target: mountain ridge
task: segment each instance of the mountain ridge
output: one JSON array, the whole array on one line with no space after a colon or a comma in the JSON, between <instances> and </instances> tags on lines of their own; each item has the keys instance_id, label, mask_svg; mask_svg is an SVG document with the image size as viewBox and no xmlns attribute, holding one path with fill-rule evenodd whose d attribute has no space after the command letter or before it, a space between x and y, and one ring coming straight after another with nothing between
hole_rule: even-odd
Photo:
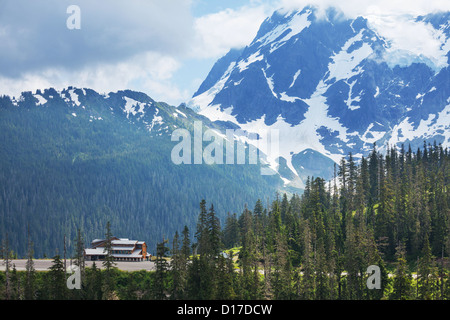
<instances>
[{"instance_id":1,"label":"mountain ridge","mask_svg":"<svg viewBox=\"0 0 450 320\"><path fill-rule=\"evenodd\" d=\"M301 163L294 166L293 157L308 149L327 157L337 163L350 152L357 158L367 155L375 142L382 150L388 145L411 144L413 148L421 146L424 140L435 140L446 147L450 145L450 99L449 66L450 50L448 12L438 13L412 18L404 18L401 23L425 30L435 48L436 56L430 56L428 52L418 54L416 48L403 48L395 41L380 34L380 22L377 17L365 17L349 18L334 8L328 9L324 16L319 16L317 8L311 6L298 10L279 10L264 21L252 42L242 50L241 56L233 60L235 53L226 55L212 68L216 70L226 70L222 75L209 74L207 86L203 82L201 94L196 93L188 104L193 109L212 120L228 121L250 132L275 129L280 130L280 149L290 171L297 177L304 176L303 171L314 171L314 167L305 168ZM320 171L324 177L331 177L333 168L322 167Z\"/></svg>"}]
</instances>

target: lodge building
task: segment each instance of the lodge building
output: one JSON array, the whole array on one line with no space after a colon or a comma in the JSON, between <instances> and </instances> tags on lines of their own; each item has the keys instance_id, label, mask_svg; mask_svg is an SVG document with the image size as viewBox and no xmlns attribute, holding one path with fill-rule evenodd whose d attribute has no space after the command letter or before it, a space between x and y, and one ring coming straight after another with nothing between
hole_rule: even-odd
<instances>
[{"instance_id":1,"label":"lodge building","mask_svg":"<svg viewBox=\"0 0 450 320\"><path fill-rule=\"evenodd\" d=\"M150 260L151 256L147 251L147 246L145 241L129 240L131 239L113 237L111 240L111 245L112 255L115 261L146 261ZM86 261L103 261L107 253L105 248L107 241L106 239L94 239L91 244L91 248L85 249L84 253Z\"/></svg>"}]
</instances>

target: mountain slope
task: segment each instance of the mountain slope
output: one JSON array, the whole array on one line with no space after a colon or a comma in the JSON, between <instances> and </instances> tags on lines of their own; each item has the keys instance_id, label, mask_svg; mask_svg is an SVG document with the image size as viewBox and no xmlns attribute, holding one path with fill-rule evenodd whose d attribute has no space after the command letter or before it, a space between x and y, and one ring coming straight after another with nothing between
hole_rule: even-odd
<instances>
[{"instance_id":1,"label":"mountain slope","mask_svg":"<svg viewBox=\"0 0 450 320\"><path fill-rule=\"evenodd\" d=\"M394 40L381 35L377 26L385 22L379 17L361 17L350 19L331 7L322 17L313 6L296 11L279 10L263 22L254 40L237 55L234 50L217 62L210 75L189 103L190 107L212 120L228 121L250 132L258 133L265 130L277 129L280 133L280 154L289 170L283 174L287 185L298 184L299 179L304 183L307 172L315 172L325 177L331 177L334 166L319 160L325 156L336 163L351 151L356 158L367 154L375 142L384 149L386 144L394 145L409 144L414 148L422 145L424 140L432 140L450 147L450 82L448 60L450 56L449 25L449 13L438 13L421 17L400 17L406 26L424 30L435 50L431 53L424 48L403 48ZM304 160L300 155L306 150L316 153L318 161ZM396 22L390 16L388 22ZM224 71L219 76L218 70Z\"/></svg>"},{"instance_id":2,"label":"mountain slope","mask_svg":"<svg viewBox=\"0 0 450 320\"><path fill-rule=\"evenodd\" d=\"M142 93L130 91L121 91L104 95L88 89L69 88L59 92L53 89L33 93L25 92L18 98L0 97L0 126L2 133L0 149L0 233L3 237L8 233L11 249L18 253L20 257L26 253L27 231L29 227L36 257L53 256L58 248L62 255L64 235L66 236L69 254L78 228L82 230L86 243L104 236L106 222L110 220L115 236L140 239L148 241L151 253L157 242L188 225L193 233L196 225L200 201L204 199L213 204L219 216L224 217L228 211L238 211L243 209L246 203L275 193L278 182L275 177L261 176L259 165L176 165L172 162L171 153L177 142L171 141L171 133L177 128L186 128L192 131L193 121L201 121L207 127L220 129L220 124L211 123L188 108L182 106L178 108L157 102Z\"/></svg>"}]
</instances>

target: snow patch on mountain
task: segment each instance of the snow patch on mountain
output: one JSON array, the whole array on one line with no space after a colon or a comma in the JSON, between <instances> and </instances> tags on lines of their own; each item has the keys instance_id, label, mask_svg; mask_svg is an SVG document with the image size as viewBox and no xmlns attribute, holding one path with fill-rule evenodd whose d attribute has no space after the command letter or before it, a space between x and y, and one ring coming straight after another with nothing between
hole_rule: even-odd
<instances>
[{"instance_id":1,"label":"snow patch on mountain","mask_svg":"<svg viewBox=\"0 0 450 320\"><path fill-rule=\"evenodd\" d=\"M229 66L226 71L220 79L215 85L205 92L193 98L189 105L194 107L195 111L201 111L210 105L217 93L221 91L229 78L236 65L236 62L232 62Z\"/></svg>"},{"instance_id":2,"label":"snow patch on mountain","mask_svg":"<svg viewBox=\"0 0 450 320\"><path fill-rule=\"evenodd\" d=\"M349 109L353 111L358 109L361 107L358 105L353 105L354 102L359 102L361 101L361 97L359 96L352 98L353 90L353 88L356 82L356 80L349 84L349 91L348 98L346 101L346 103Z\"/></svg>"},{"instance_id":3,"label":"snow patch on mountain","mask_svg":"<svg viewBox=\"0 0 450 320\"><path fill-rule=\"evenodd\" d=\"M380 89L378 85L376 88L376 93L374 94L374 98L377 98L378 97L380 93Z\"/></svg>"},{"instance_id":4,"label":"snow patch on mountain","mask_svg":"<svg viewBox=\"0 0 450 320\"><path fill-rule=\"evenodd\" d=\"M237 68L238 66L240 72L242 72L248 69L249 65L250 65L258 61L262 61L264 58L264 57L259 51L255 53L254 53L247 58L243 60L242 60L237 64Z\"/></svg>"},{"instance_id":5,"label":"snow patch on mountain","mask_svg":"<svg viewBox=\"0 0 450 320\"><path fill-rule=\"evenodd\" d=\"M280 92L280 96L279 98L280 100L293 103L298 100L302 100L298 97L295 97L287 95L286 92L282 92L281 94Z\"/></svg>"},{"instance_id":6,"label":"snow patch on mountain","mask_svg":"<svg viewBox=\"0 0 450 320\"><path fill-rule=\"evenodd\" d=\"M384 59L388 65L392 68L396 66L407 67L414 63L424 63L437 72L448 66L448 59L447 54L450 49L450 43L444 32L447 26L443 25L440 29L435 29L431 23L427 23L423 21L417 21L417 18L410 15L366 15L365 17L368 21L369 26L376 31L378 35L386 40L387 45L385 46Z\"/></svg>"},{"instance_id":7,"label":"snow patch on mountain","mask_svg":"<svg viewBox=\"0 0 450 320\"><path fill-rule=\"evenodd\" d=\"M294 86L296 81L297 81L297 79L301 73L301 70L299 70L294 74L292 82L289 87L289 89L293 87Z\"/></svg>"},{"instance_id":8,"label":"snow patch on mountain","mask_svg":"<svg viewBox=\"0 0 450 320\"><path fill-rule=\"evenodd\" d=\"M272 94L275 98L278 98L278 96L274 91L274 86L273 75L272 77L268 77L266 73L266 70L262 69L261 69L263 73L266 80L268 86Z\"/></svg>"},{"instance_id":9,"label":"snow patch on mountain","mask_svg":"<svg viewBox=\"0 0 450 320\"><path fill-rule=\"evenodd\" d=\"M187 118L186 114L177 109L175 109L176 112L186 118Z\"/></svg>"},{"instance_id":10,"label":"snow patch on mountain","mask_svg":"<svg viewBox=\"0 0 450 320\"><path fill-rule=\"evenodd\" d=\"M271 45L270 52L271 53L278 49L294 36L295 36L302 32L305 28L309 27L311 23L308 18L312 11L308 10L304 13L293 11L286 13L284 17L286 20L286 22L277 26L268 33L262 37L255 40L259 47L265 46L269 44Z\"/></svg>"},{"instance_id":11,"label":"snow patch on mountain","mask_svg":"<svg viewBox=\"0 0 450 320\"><path fill-rule=\"evenodd\" d=\"M127 115L127 119L131 113L134 117L137 113L141 114L141 118L145 113L145 106L146 104L135 100L128 97L124 97L124 99L126 102L125 106L124 107L124 111Z\"/></svg>"},{"instance_id":12,"label":"snow patch on mountain","mask_svg":"<svg viewBox=\"0 0 450 320\"><path fill-rule=\"evenodd\" d=\"M151 123L147 126L148 130L151 132L156 125L162 125L164 122L162 117L157 114L159 114L159 110L158 108L154 108L156 109L156 112L153 118Z\"/></svg>"},{"instance_id":13,"label":"snow patch on mountain","mask_svg":"<svg viewBox=\"0 0 450 320\"><path fill-rule=\"evenodd\" d=\"M233 111L233 107L225 108L227 109L221 110L221 105L213 105L206 108L200 110L198 113L206 117L212 121L228 121L233 123L237 125L239 125L239 123L236 118L236 117L232 115Z\"/></svg>"},{"instance_id":14,"label":"snow patch on mountain","mask_svg":"<svg viewBox=\"0 0 450 320\"><path fill-rule=\"evenodd\" d=\"M431 113L426 120L421 120L417 126L410 122L409 116L407 117L392 129L392 133L389 142L392 145L414 141L415 139L426 140L434 137L438 134L444 137L444 145L448 145L450 142L450 104L447 104L443 110L436 115Z\"/></svg>"},{"instance_id":15,"label":"snow patch on mountain","mask_svg":"<svg viewBox=\"0 0 450 320\"><path fill-rule=\"evenodd\" d=\"M266 133L276 130L279 132L279 155L285 159L288 167L294 174L299 175L292 163L292 156L301 152L307 149L313 149L337 162L345 155L341 153L332 153L325 148L321 141L323 137L316 131L320 128L325 127L332 131L337 133L340 140L344 142L348 142L348 136L357 135L355 132L348 132L347 128L343 127L336 118L329 117L327 112L328 108L324 94L329 86L321 82L316 91L309 99L305 100L310 107L305 114L305 119L299 124L294 126L286 122L281 116L277 118L277 121L271 125L267 125L265 121L265 116L259 119L245 123L241 123L240 127L246 131L259 134L261 138L257 146L262 146L261 151L269 156L268 160L272 167L275 166L278 156L272 155L263 147L268 144L264 137L268 137ZM226 118L237 124L236 118L230 115L232 110L228 110L228 115L225 119L218 106L216 108L215 119L225 121ZM207 116L211 116L211 113L206 113Z\"/></svg>"},{"instance_id":16,"label":"snow patch on mountain","mask_svg":"<svg viewBox=\"0 0 450 320\"><path fill-rule=\"evenodd\" d=\"M373 130L373 129L375 125L374 123L371 123L368 127L367 129L361 137L360 137L363 142L367 144L371 145L384 137L386 133L385 131L379 131Z\"/></svg>"},{"instance_id":17,"label":"snow patch on mountain","mask_svg":"<svg viewBox=\"0 0 450 320\"><path fill-rule=\"evenodd\" d=\"M80 106L81 104L79 100L78 94L75 93L75 89L70 89L72 90L69 90L70 99L76 106Z\"/></svg>"},{"instance_id":18,"label":"snow patch on mountain","mask_svg":"<svg viewBox=\"0 0 450 320\"><path fill-rule=\"evenodd\" d=\"M360 63L365 59L369 57L373 52L372 48L368 43L364 42L362 43L361 47L349 52L350 46L362 40L362 35L363 29L357 35L347 41L339 53L336 54L331 58L332 60L328 67L330 73L329 74L328 78L337 81L344 79L348 79L355 75L359 74L362 71L361 68L357 68Z\"/></svg>"},{"instance_id":19,"label":"snow patch on mountain","mask_svg":"<svg viewBox=\"0 0 450 320\"><path fill-rule=\"evenodd\" d=\"M305 134L310 133L311 138L316 141L312 143L310 148L332 158L335 162L339 161L343 154L333 154L326 150L320 141L320 136L317 132L317 129L324 127L332 131L337 133L337 137L342 141L346 143L349 141L348 135L357 135L357 132L349 133L347 128L340 123L338 118L333 118L328 115L328 109L329 107L326 102L325 93L328 89L330 85L325 85L325 83L321 81L318 86L315 93L308 99L304 100L310 107L305 114L305 120L303 120L301 124L305 125Z\"/></svg>"},{"instance_id":20,"label":"snow patch on mountain","mask_svg":"<svg viewBox=\"0 0 450 320\"><path fill-rule=\"evenodd\" d=\"M33 96L37 99L38 99L38 104L36 105L45 105L43 104L47 103L47 99L45 99L42 95L38 94L34 94Z\"/></svg>"}]
</instances>

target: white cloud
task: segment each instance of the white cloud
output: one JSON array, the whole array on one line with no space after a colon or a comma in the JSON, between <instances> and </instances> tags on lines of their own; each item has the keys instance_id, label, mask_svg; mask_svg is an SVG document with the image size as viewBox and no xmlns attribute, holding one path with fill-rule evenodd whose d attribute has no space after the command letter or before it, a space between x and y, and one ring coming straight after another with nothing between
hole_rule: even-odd
<instances>
[{"instance_id":1,"label":"white cloud","mask_svg":"<svg viewBox=\"0 0 450 320\"><path fill-rule=\"evenodd\" d=\"M298 8L302 8L307 5L313 5L318 7L323 10L329 7L335 7L341 9L349 18L354 18L360 15L375 14L387 14L391 15L406 14L417 15L429 13L437 11L450 11L450 1L446 0L412 0L408 1L400 0L345 0L341 1L331 0L280 0L280 6L289 9Z\"/></svg>"},{"instance_id":2,"label":"white cloud","mask_svg":"<svg viewBox=\"0 0 450 320\"><path fill-rule=\"evenodd\" d=\"M33 72L25 73L22 77L15 79L4 77L0 77L0 85L3 93L18 97L23 90L34 91L38 89L45 89L51 87L61 90L69 86L90 88L102 93L127 89L131 89L144 92L157 99L169 103L187 99L189 96L187 92L183 92L173 84L171 80L173 75L179 68L180 64L175 58L155 53L147 52L135 56L125 61L117 63L100 63L94 66L89 66L77 71L70 71L63 68L50 68L38 73Z\"/></svg>"},{"instance_id":3,"label":"white cloud","mask_svg":"<svg viewBox=\"0 0 450 320\"><path fill-rule=\"evenodd\" d=\"M410 15L393 15L371 14L366 16L370 26L374 28L383 37L388 40L390 46L385 57L389 63L409 64L413 60L419 58L427 60L429 65L437 69L447 66L447 56L448 48L444 47L446 40L441 31L435 29L429 24L422 22L416 22ZM404 63L399 63L401 59Z\"/></svg>"},{"instance_id":4,"label":"white cloud","mask_svg":"<svg viewBox=\"0 0 450 320\"><path fill-rule=\"evenodd\" d=\"M218 57L224 54L232 48L240 48L249 44L255 36L261 24L269 13L267 5L260 5L258 6L245 6L238 9L227 9L198 18L194 23L194 27L196 35L196 41L192 49L191 55L207 58L212 57Z\"/></svg>"},{"instance_id":5,"label":"white cloud","mask_svg":"<svg viewBox=\"0 0 450 320\"><path fill-rule=\"evenodd\" d=\"M101 92L107 92L126 89L143 91L158 100L177 101L187 94L172 83L172 77L180 67L180 59L192 43L193 31L193 20L190 9L191 2L184 0L158 1L154 0L111 0L107 2L84 0L48 0L43 3L32 0L1 0L0 5L0 93L17 96L23 91L31 91L53 87L60 90L68 86L88 87ZM69 30L66 26L66 21L69 16L66 10L70 4L77 4L81 10L81 30Z\"/></svg>"},{"instance_id":6,"label":"white cloud","mask_svg":"<svg viewBox=\"0 0 450 320\"><path fill-rule=\"evenodd\" d=\"M87 87L102 92L107 92L128 89L143 91L156 99L173 104L188 100L199 84L198 74L191 75L192 81L181 83L174 78L175 72L187 72L181 68L182 63L189 63L189 59L214 59L224 54L231 48L242 47L250 43L256 34L261 23L272 11L268 6L257 1L251 0L248 5L234 9L228 9L205 15L194 20L189 10L191 2L183 0L166 2L143 0L114 0L110 5L84 0L51 0L43 6L30 0L23 1L26 6L18 6L13 0L6 0L0 20L4 26L0 26L0 40L6 50L0 51L0 82L1 94L19 95L23 91L53 87L60 90L68 86ZM67 17L65 7L70 1L77 4L81 7L81 31L68 31L64 24ZM3 19L7 12L9 18ZM50 45L55 42L61 45Z\"/></svg>"},{"instance_id":7,"label":"white cloud","mask_svg":"<svg viewBox=\"0 0 450 320\"><path fill-rule=\"evenodd\" d=\"M389 20L378 20L381 14L404 13L422 14L438 10L450 10L450 0L409 1L383 0L368 1L348 0L338 2L330 0L280 0L276 1L248 0L240 7L229 8L194 19L191 12L192 1L180 0L163 1L149 0L112 0L107 4L85 0L48 0L44 4L29 0L2 0L0 4L0 81L1 94L19 95L23 91L49 88L61 89L68 86L89 87L101 92L107 92L128 89L143 91L153 98L173 104L188 100L192 93L193 82L200 82L198 73L182 66L193 59L214 59L223 55L231 48L245 47L253 40L262 22L278 7L301 8L310 3L323 7L336 6L350 17L363 14L376 26L382 36L390 38L394 48L406 48L436 58L435 64L443 64L442 56L438 53L440 35L423 24L409 30L407 20L392 26ZM67 18L66 9L69 4L80 5L82 19L80 32L67 30L65 23Z\"/></svg>"},{"instance_id":8,"label":"white cloud","mask_svg":"<svg viewBox=\"0 0 450 320\"><path fill-rule=\"evenodd\" d=\"M0 53L0 75L16 77L25 72L45 70L49 67L61 67L74 70L99 63L116 63L124 61L137 54L145 52L157 52L168 55L175 55L185 50L191 42L193 21L190 11L189 1L181 0L162 1L150 0L111 0L107 2L84 0L48 0L42 3L34 0L3 0L0 4L0 42L2 46ZM66 10L71 3L80 6L81 30L69 30L66 25L66 21L69 17Z\"/></svg>"}]
</instances>

